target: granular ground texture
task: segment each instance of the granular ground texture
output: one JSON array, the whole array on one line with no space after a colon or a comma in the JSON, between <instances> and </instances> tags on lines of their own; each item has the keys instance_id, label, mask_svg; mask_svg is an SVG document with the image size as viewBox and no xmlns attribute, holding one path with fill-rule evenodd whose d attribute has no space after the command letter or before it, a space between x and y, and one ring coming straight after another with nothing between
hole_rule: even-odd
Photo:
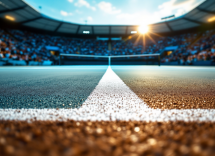
<instances>
[{"instance_id":1,"label":"granular ground texture","mask_svg":"<svg viewBox=\"0 0 215 156\"><path fill-rule=\"evenodd\" d=\"M118 120L127 121L166 121L215 121L215 109L181 109L183 110L175 109L168 109L164 110L151 108L132 91L113 71L109 66L108 68L96 87L87 99L80 108L76 109L0 109L0 120L22 120L26 121L31 120L53 120L64 121L68 120L85 121L120 121Z\"/></svg>"},{"instance_id":2,"label":"granular ground texture","mask_svg":"<svg viewBox=\"0 0 215 156\"><path fill-rule=\"evenodd\" d=\"M87 98L97 85L99 81L102 77L105 72L107 67L95 68L91 68L87 69L79 67L68 68L64 67L60 68L54 67L39 67L36 69L33 67L9 67L7 68L0 68L0 104L0 108L10 108L14 109L29 108L37 109L52 108L79 108Z\"/></svg>"},{"instance_id":3,"label":"granular ground texture","mask_svg":"<svg viewBox=\"0 0 215 156\"><path fill-rule=\"evenodd\" d=\"M90 122L92 121L84 122L79 122L70 120L66 122L40 121L27 122L23 121L0 121L0 146L1 156L12 156L10 155L19 156L37 156L41 155L48 156L69 156L73 155L75 156L79 155L90 156L111 156L109 155L118 156L134 156L143 155L149 156L153 155L164 156L175 156L179 155L188 156L211 156L215 154L215 124L210 122L184 122L180 121L176 122L154 122L122 121Z\"/></svg>"},{"instance_id":4,"label":"granular ground texture","mask_svg":"<svg viewBox=\"0 0 215 156\"><path fill-rule=\"evenodd\" d=\"M45 70L24 72L6 70L0 76L1 97L0 102L0 156L38 156L42 155L47 156L76 156L80 155L87 156L137 156L141 155L152 156L175 156L179 155L188 156L208 156L215 155L215 150L214 95L215 72L214 68L201 68L197 69L183 68L149 67L145 68L141 67L135 67L113 68L115 74L109 66L109 68L96 71L78 70L75 72L67 69L54 71ZM36 99L31 105L32 97ZM78 97L78 101L71 100ZM84 102L79 103L82 98ZM41 100L42 95L45 99ZM76 107L75 109L66 109ZM27 76L27 80L23 79Z\"/></svg>"},{"instance_id":5,"label":"granular ground texture","mask_svg":"<svg viewBox=\"0 0 215 156\"><path fill-rule=\"evenodd\" d=\"M203 68L198 70L196 69L177 69L161 68L162 69L153 68L149 70L144 68L138 69L134 68L125 70L124 71L120 70L114 70L130 89L134 91L135 94L145 102L152 108L157 109L215 109L215 70L211 69L208 70Z\"/></svg>"}]
</instances>

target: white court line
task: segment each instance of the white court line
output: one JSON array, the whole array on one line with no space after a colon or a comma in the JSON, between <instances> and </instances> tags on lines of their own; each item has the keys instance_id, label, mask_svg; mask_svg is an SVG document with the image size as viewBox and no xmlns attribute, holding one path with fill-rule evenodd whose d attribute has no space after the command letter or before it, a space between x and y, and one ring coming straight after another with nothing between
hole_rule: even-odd
<instances>
[{"instance_id":1,"label":"white court line","mask_svg":"<svg viewBox=\"0 0 215 156\"><path fill-rule=\"evenodd\" d=\"M85 70L90 69L105 69L109 66L107 65L105 66L68 66L64 67L60 66L54 67L0 67L0 70L21 70L19 69L23 70L27 70L38 69L43 69L41 70L48 69L61 69L59 70L64 69L72 70L77 69L77 70L81 69Z\"/></svg>"},{"instance_id":2,"label":"white court line","mask_svg":"<svg viewBox=\"0 0 215 156\"><path fill-rule=\"evenodd\" d=\"M192 66L190 67L184 66L185 67L181 66L177 66L175 67L171 66L173 67L163 66L163 68L171 68L184 69L204 69L205 70L206 69L215 70L215 67L198 67Z\"/></svg>"},{"instance_id":3,"label":"white court line","mask_svg":"<svg viewBox=\"0 0 215 156\"><path fill-rule=\"evenodd\" d=\"M81 108L77 109L58 109L60 110L52 109L0 109L0 120L28 120L32 119L41 120L63 120L71 119L80 121L81 120L85 121L87 120L96 121L122 120L153 121L195 121L215 121L215 109L188 109L180 110L174 109L170 110L152 109L144 102L123 82L113 71L109 66L106 72L94 90L83 104Z\"/></svg>"},{"instance_id":4,"label":"white court line","mask_svg":"<svg viewBox=\"0 0 215 156\"><path fill-rule=\"evenodd\" d=\"M196 66L167 66L163 65L159 66L147 66L149 65L145 66L144 65L142 66L135 66L135 69L134 67L134 66L126 66L126 69L125 66L112 65L114 69L120 69L122 70L133 69L137 70L136 69L152 69L150 68L157 69L155 68L160 69L166 69L164 68L169 69L175 69L173 68L180 69L184 69L188 70L193 69L198 69L209 70L207 69L211 70L215 70L215 67L211 66L212 67L208 67L200 66L202 67Z\"/></svg>"}]
</instances>

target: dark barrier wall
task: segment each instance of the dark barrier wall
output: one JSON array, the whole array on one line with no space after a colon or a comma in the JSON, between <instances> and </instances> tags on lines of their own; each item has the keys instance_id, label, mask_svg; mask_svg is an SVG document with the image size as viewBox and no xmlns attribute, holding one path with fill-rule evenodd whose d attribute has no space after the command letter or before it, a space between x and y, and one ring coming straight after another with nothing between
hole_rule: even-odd
<instances>
[{"instance_id":1,"label":"dark barrier wall","mask_svg":"<svg viewBox=\"0 0 215 156\"><path fill-rule=\"evenodd\" d=\"M60 61L61 65L109 65L108 58L87 58L79 57L81 58L73 57L68 57L64 56ZM113 65L159 65L159 61L156 56L156 58L152 59L138 58L111 58L110 64Z\"/></svg>"}]
</instances>

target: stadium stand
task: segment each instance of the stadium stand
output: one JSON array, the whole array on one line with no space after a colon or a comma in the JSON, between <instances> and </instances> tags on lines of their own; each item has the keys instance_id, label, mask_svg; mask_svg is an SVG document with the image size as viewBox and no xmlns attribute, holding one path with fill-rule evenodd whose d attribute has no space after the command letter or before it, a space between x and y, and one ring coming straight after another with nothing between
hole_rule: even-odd
<instances>
[{"instance_id":1,"label":"stadium stand","mask_svg":"<svg viewBox=\"0 0 215 156\"><path fill-rule=\"evenodd\" d=\"M31 40L27 40L31 38L33 36L27 36L26 34L26 38L25 40L21 34L24 32L20 31L11 31L12 36L2 30L1 31L1 51L0 58L1 62L5 62L6 65L51 65L52 62L50 60L50 54L48 53L44 53L44 50L42 46L44 44L40 44L40 46L35 45L35 42L32 41L36 39L36 38Z\"/></svg>"},{"instance_id":2,"label":"stadium stand","mask_svg":"<svg viewBox=\"0 0 215 156\"><path fill-rule=\"evenodd\" d=\"M214 41L215 37L214 30L209 30L211 31L207 31L200 36L202 37L198 37L197 41L194 42L196 43L191 43L187 45L182 43L183 44L178 44L178 49L175 50L175 53L172 54L163 59L163 62L178 61L180 65L181 64L186 64L191 65L198 61L213 61L211 62L212 64L215 56L215 45ZM198 36L196 33L195 36ZM187 41L185 40L184 40L185 42Z\"/></svg>"},{"instance_id":3,"label":"stadium stand","mask_svg":"<svg viewBox=\"0 0 215 156\"><path fill-rule=\"evenodd\" d=\"M58 56L50 54L50 48L57 48L58 53L71 54L98 55L104 56L119 55L128 55L145 54L162 53L166 52L168 48L174 47L170 54L163 56L162 63L176 62L176 64L187 65L191 65L197 62L202 61L209 61L209 64L213 64L215 55L215 46L214 39L215 37L214 30L205 31L202 35L200 32L194 33L184 34L176 36L159 37L154 40L147 39L147 41L132 39L124 41L104 41L92 39L82 39L63 37L57 37L55 36L38 34L26 31L16 30L9 30L7 34L5 31L1 30L1 46L2 48L0 57L2 61L6 61L6 64L19 65L45 65L58 64ZM111 48L108 47L109 42L111 46Z\"/></svg>"}]
</instances>

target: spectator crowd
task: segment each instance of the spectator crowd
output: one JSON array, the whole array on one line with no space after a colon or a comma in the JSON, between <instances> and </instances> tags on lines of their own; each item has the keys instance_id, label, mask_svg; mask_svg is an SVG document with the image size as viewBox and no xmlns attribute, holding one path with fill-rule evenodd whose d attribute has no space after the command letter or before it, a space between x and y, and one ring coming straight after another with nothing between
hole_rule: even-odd
<instances>
[{"instance_id":1,"label":"spectator crowd","mask_svg":"<svg viewBox=\"0 0 215 156\"><path fill-rule=\"evenodd\" d=\"M213 65L215 62L215 34L214 30L209 30L211 31L207 31L202 34L194 34L194 37L184 38L183 37L183 42L180 43L182 44L178 44L178 48L175 51L175 52L170 55L165 57L162 61L163 62L167 62L178 61L179 64L187 65L191 65L195 62L200 61L212 61Z\"/></svg>"},{"instance_id":2,"label":"spectator crowd","mask_svg":"<svg viewBox=\"0 0 215 156\"><path fill-rule=\"evenodd\" d=\"M177 47L172 54L164 57L160 62L171 62L176 61L180 64L185 64L190 65L194 62L199 61L215 61L215 35L214 30L207 31L203 33L194 33L184 34L176 36L160 37L156 37L156 39L151 39L147 38L145 41L142 39L137 40L131 39L124 41L106 41L91 39L79 39L56 36L52 36L48 35L38 34L26 31L16 30L10 30L6 32L0 29L0 45L1 49L0 54L0 59L24 60L27 65L29 61L43 62L48 60L54 62L58 61L59 57L51 54L49 49L46 48L47 46L52 47L58 47L59 53L72 54L97 55L109 56L114 55L129 55L146 54L163 53L166 47L170 47L172 46Z\"/></svg>"}]
</instances>

